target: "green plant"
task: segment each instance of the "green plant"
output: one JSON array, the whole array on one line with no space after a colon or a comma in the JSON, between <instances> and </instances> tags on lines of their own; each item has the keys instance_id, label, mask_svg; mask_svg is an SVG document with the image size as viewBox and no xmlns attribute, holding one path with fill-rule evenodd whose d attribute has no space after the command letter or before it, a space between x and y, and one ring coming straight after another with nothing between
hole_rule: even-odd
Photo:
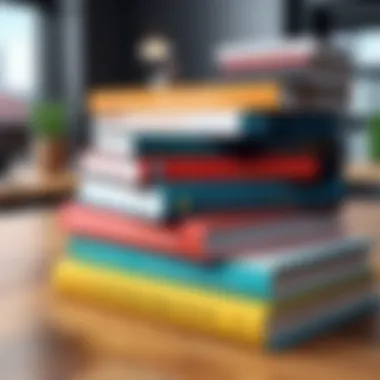
<instances>
[{"instance_id":1,"label":"green plant","mask_svg":"<svg viewBox=\"0 0 380 380\"><path fill-rule=\"evenodd\" d=\"M380 161L380 116L378 115L374 115L370 120L369 136L370 150L371 158L376 162Z\"/></svg>"},{"instance_id":2,"label":"green plant","mask_svg":"<svg viewBox=\"0 0 380 380\"><path fill-rule=\"evenodd\" d=\"M31 124L35 134L40 137L51 139L58 139L64 136L67 126L67 117L65 109L61 103L55 102L42 102L34 105L31 110L30 118Z\"/></svg>"}]
</instances>

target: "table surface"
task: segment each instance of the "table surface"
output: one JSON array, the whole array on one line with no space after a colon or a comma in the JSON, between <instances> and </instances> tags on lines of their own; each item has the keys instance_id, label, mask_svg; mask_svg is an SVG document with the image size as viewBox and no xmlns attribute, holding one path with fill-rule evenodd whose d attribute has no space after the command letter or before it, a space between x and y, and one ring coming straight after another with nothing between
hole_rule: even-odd
<instances>
[{"instance_id":1,"label":"table surface","mask_svg":"<svg viewBox=\"0 0 380 380\"><path fill-rule=\"evenodd\" d=\"M61 253L62 236L55 226L55 211L41 209L0 214L0 235L2 240L0 258L1 264L0 289L3 295L0 300L0 378L25 379L95 379L99 380L128 379L138 380L151 379L219 379L244 380L248 379L279 380L316 379L374 380L380 377L380 321L375 317L350 326L337 333L319 339L293 351L276 355L264 354L249 348L207 339L198 335L194 336L176 331L155 328L141 321L132 322L126 326L126 342L128 349L125 356L111 359L100 356L96 361L84 360L73 344L62 341L52 334L49 322L48 282L50 269ZM371 235L375 240L374 257L380 250L380 203L362 201L347 203L342 210L343 220L349 230L355 233Z\"/></svg>"},{"instance_id":2,"label":"table surface","mask_svg":"<svg viewBox=\"0 0 380 380\"><path fill-rule=\"evenodd\" d=\"M60 172L56 174L44 175L38 173L34 168L32 169L27 168L22 170L7 178L0 181L0 203L3 204L14 201L33 199L37 198L70 194L73 192L75 182L74 175L70 172Z\"/></svg>"}]
</instances>

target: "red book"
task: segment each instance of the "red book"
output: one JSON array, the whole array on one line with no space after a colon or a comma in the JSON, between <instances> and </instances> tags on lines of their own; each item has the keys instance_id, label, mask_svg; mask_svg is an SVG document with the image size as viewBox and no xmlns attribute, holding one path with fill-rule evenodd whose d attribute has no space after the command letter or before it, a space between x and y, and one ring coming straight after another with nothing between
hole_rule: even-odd
<instances>
[{"instance_id":1,"label":"red book","mask_svg":"<svg viewBox=\"0 0 380 380\"><path fill-rule=\"evenodd\" d=\"M279 245L300 240L307 240L324 238L333 231L337 231L338 226L336 217L332 214L298 213L291 211L262 212L233 214L199 216L187 219L180 223L170 226L151 223L134 218L77 204L69 204L62 209L59 216L60 223L65 231L70 235L81 236L138 248L145 251L174 256L196 261L221 259L225 255L237 254L246 248L264 249L268 246Z\"/></svg>"},{"instance_id":2,"label":"red book","mask_svg":"<svg viewBox=\"0 0 380 380\"><path fill-rule=\"evenodd\" d=\"M192 156L143 158L128 161L94 153L89 153L82 158L81 168L86 174L103 177L109 177L135 184L150 184L154 179L172 181L202 181L265 180L276 179L299 180L312 180L320 173L321 163L316 157L306 154L291 155L281 154L258 157L246 157L242 158L232 157Z\"/></svg>"}]
</instances>

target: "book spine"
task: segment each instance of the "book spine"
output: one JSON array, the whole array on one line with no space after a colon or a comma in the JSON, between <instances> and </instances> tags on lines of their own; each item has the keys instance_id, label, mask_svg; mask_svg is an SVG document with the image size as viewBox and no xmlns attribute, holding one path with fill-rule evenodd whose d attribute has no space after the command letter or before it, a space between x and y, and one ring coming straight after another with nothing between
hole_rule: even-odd
<instances>
[{"instance_id":1,"label":"book spine","mask_svg":"<svg viewBox=\"0 0 380 380\"><path fill-rule=\"evenodd\" d=\"M91 266L112 270L122 273L136 273L142 276L159 279L164 279L188 286L205 289L222 290L230 294L235 294L241 297L252 297L268 301L274 297L273 284L275 280L268 271L252 268L248 271L238 265L230 265L226 264L210 271L208 267L163 256L159 256L154 252L106 243L77 237L69 240L69 257L75 261L86 263Z\"/></svg>"},{"instance_id":2,"label":"book spine","mask_svg":"<svg viewBox=\"0 0 380 380\"><path fill-rule=\"evenodd\" d=\"M83 203L107 209L121 213L126 213L132 216L139 216L151 220L161 219L168 215L167 206L168 203L165 195L157 191L145 191L141 189L132 189L116 183L112 184L106 184L102 181L85 178L79 187L78 198Z\"/></svg>"},{"instance_id":3,"label":"book spine","mask_svg":"<svg viewBox=\"0 0 380 380\"><path fill-rule=\"evenodd\" d=\"M160 92L145 90L105 91L97 91L91 94L88 99L89 112L94 116L108 117L112 115L128 112L189 112L207 112L210 110L216 111L254 109L259 110L274 110L280 108L283 104L283 90L282 86L274 81L238 84L214 84L199 86L178 87Z\"/></svg>"},{"instance_id":4,"label":"book spine","mask_svg":"<svg viewBox=\"0 0 380 380\"><path fill-rule=\"evenodd\" d=\"M220 69L225 73L230 73L248 71L248 70L252 72L285 69L295 69L304 67L311 63L311 56L302 53L298 54L295 53L284 57L278 54L268 54L258 57L248 54L224 59L219 62Z\"/></svg>"},{"instance_id":5,"label":"book spine","mask_svg":"<svg viewBox=\"0 0 380 380\"><path fill-rule=\"evenodd\" d=\"M170 229L152 227L150 224L142 223L138 222L132 218L127 218L123 215L108 212L92 207L87 207L83 205L68 205L62 209L59 215L59 223L61 227L67 234L84 237L98 241L103 241L124 246L133 247L140 247L141 249L152 250L158 255L165 255L184 258L193 261L205 261L208 257L204 248L205 245L203 239L197 235L193 235L191 240L179 236Z\"/></svg>"},{"instance_id":6,"label":"book spine","mask_svg":"<svg viewBox=\"0 0 380 380\"><path fill-rule=\"evenodd\" d=\"M161 180L174 181L231 180L259 180L268 179L309 180L314 179L318 174L320 170L320 166L318 160L309 155L302 155L294 156L286 155L276 156L275 155L266 157L248 158L244 159L223 157L218 158L208 157L193 157L159 158L148 158L140 160L142 171L147 181Z\"/></svg>"},{"instance_id":7,"label":"book spine","mask_svg":"<svg viewBox=\"0 0 380 380\"><path fill-rule=\"evenodd\" d=\"M270 311L269 305L255 301L250 302L226 297L220 294L205 293L185 287L174 286L134 275L123 275L99 270L72 262L66 261L60 263L54 275L53 280L54 287L59 294L87 300L105 307L123 312L134 312L148 318L152 317L162 321L215 335L261 346L265 345Z\"/></svg>"},{"instance_id":8,"label":"book spine","mask_svg":"<svg viewBox=\"0 0 380 380\"><path fill-rule=\"evenodd\" d=\"M259 144L256 139L230 139L226 138L216 139L212 139L204 137L180 136L177 137L173 136L153 136L138 136L135 141L135 146L134 154L139 157L173 156L192 155L212 156L231 155L239 156L245 152L252 152Z\"/></svg>"},{"instance_id":9,"label":"book spine","mask_svg":"<svg viewBox=\"0 0 380 380\"><path fill-rule=\"evenodd\" d=\"M301 186L279 181L266 182L262 183L253 181L242 181L234 183L228 182L172 183L157 186L147 190L122 186L118 184L105 184L101 181L85 179L79 189L79 198L82 202L111 210L136 216L150 220L165 220L198 213L220 210L231 211L244 210L251 207L258 206L262 207L285 206L318 207L328 207L339 202L344 192L345 188L341 181L332 180L317 186Z\"/></svg>"},{"instance_id":10,"label":"book spine","mask_svg":"<svg viewBox=\"0 0 380 380\"><path fill-rule=\"evenodd\" d=\"M333 179L316 186L301 186L279 181L264 182L254 181L239 182L233 183L229 182L211 183L179 183L165 184L157 187L157 190L166 195L166 213L167 217L178 217L200 212L211 212L217 210L241 210L252 207L294 206L301 207L329 207L336 204L340 201L345 191L345 186L341 181Z\"/></svg>"},{"instance_id":11,"label":"book spine","mask_svg":"<svg viewBox=\"0 0 380 380\"><path fill-rule=\"evenodd\" d=\"M121 159L120 157L115 157L108 155L94 153L90 153L81 158L79 166L80 170L84 176L99 178L105 178L114 179L123 183L132 184L142 184L146 182L148 178L148 173L144 165L137 161L131 160L126 161Z\"/></svg>"}]
</instances>

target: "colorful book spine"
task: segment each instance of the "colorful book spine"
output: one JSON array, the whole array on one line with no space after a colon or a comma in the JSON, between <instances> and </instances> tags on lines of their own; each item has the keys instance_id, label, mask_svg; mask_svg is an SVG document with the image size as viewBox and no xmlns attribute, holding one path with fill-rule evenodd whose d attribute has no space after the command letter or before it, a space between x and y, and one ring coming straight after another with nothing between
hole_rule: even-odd
<instances>
[{"instance_id":1,"label":"colorful book spine","mask_svg":"<svg viewBox=\"0 0 380 380\"><path fill-rule=\"evenodd\" d=\"M69 235L80 236L144 250L194 261L212 261L235 255L240 252L254 248L258 250L272 250L287 244L299 245L311 241L316 242L328 238L334 239L343 235L335 216L325 212L321 215L317 213L304 214L290 210L226 214L217 214L188 218L183 222L176 225L169 225L152 223L126 215L79 204L69 204L61 209L59 216L59 222L62 229Z\"/></svg>"},{"instance_id":2,"label":"colorful book spine","mask_svg":"<svg viewBox=\"0 0 380 380\"><path fill-rule=\"evenodd\" d=\"M245 42L224 44L216 49L215 57L218 64L222 70L226 72L247 70L248 69L265 71L269 69L297 68L304 67L313 63L314 58L320 50L320 46L316 40L303 38L301 39L286 41L287 40L270 41L266 41L265 44L259 43L254 44Z\"/></svg>"},{"instance_id":3,"label":"colorful book spine","mask_svg":"<svg viewBox=\"0 0 380 380\"><path fill-rule=\"evenodd\" d=\"M94 153L85 155L81 162L81 169L85 175L101 178L109 178L132 185L138 185L153 184L159 182L165 182L217 181L262 180L279 180L283 179L290 180L309 181L317 178L321 170L321 165L317 158L307 154L299 155L275 155L263 157L256 157L241 159L233 157L183 156L170 158L166 157L152 157L126 161L108 156Z\"/></svg>"},{"instance_id":4,"label":"colorful book spine","mask_svg":"<svg viewBox=\"0 0 380 380\"><path fill-rule=\"evenodd\" d=\"M337 282L353 278L369 272L368 261L369 242L365 239L350 239L324 245L323 243L312 246L294 249L294 257L289 256L285 253L278 255L277 262L272 265L265 265L265 256L271 253L248 252L242 257L218 264L213 267L203 266L164 256L159 256L153 252L146 251L84 238L75 237L70 240L68 248L69 258L77 262L81 262L90 266L111 270L126 274L133 273L153 279L163 280L192 287L226 292L226 294L235 294L241 297L254 298L269 302L282 300L293 297L302 288L303 292L325 287ZM308 282L301 276L296 282L297 276L295 272L290 282L284 279L284 272L292 270L292 266L305 269L314 267L314 271L308 271Z\"/></svg>"},{"instance_id":5,"label":"colorful book spine","mask_svg":"<svg viewBox=\"0 0 380 380\"><path fill-rule=\"evenodd\" d=\"M131 133L140 133L162 135L179 135L213 137L225 138L246 135L258 138L265 135L269 125L267 116L260 113L245 111L215 111L213 112L185 113L171 112L127 113L116 116L106 117L96 117L93 121L93 128L96 130L105 130L114 129Z\"/></svg>"},{"instance_id":6,"label":"colorful book spine","mask_svg":"<svg viewBox=\"0 0 380 380\"><path fill-rule=\"evenodd\" d=\"M143 353L150 352L155 354L162 353L162 342L168 342L165 348L174 356L178 355L178 349L184 356L188 355L189 347L185 338L174 329L152 328L151 324L138 318L128 317L85 305L79 302L61 298L53 304L52 313L52 319L61 330L66 332L73 336L80 334L91 347L101 347L111 353L129 356L136 348L135 342L131 341L131 336L150 337L138 343ZM316 321L310 320L307 325L272 339L268 344L268 348L279 351L279 350L293 347L331 330L375 310L375 302L364 298L355 300L327 313ZM200 334L198 342L204 345L210 343L215 348L214 354L218 353L219 347L214 345L214 341L206 341Z\"/></svg>"},{"instance_id":7,"label":"colorful book spine","mask_svg":"<svg viewBox=\"0 0 380 380\"><path fill-rule=\"evenodd\" d=\"M66 261L60 263L53 279L55 288L63 295L86 299L124 311L133 311L146 316L153 316L166 322L171 322L177 325L196 328L202 331L259 345L263 345L266 339L266 324L270 311L269 305L259 302L250 302L238 300L231 300L221 295L212 295L185 288L177 288L167 284L153 281L133 275L125 276L115 273L98 270L74 262Z\"/></svg>"},{"instance_id":8,"label":"colorful book spine","mask_svg":"<svg viewBox=\"0 0 380 380\"><path fill-rule=\"evenodd\" d=\"M300 144L317 139L332 140L339 130L340 124L338 117L326 112L292 113L258 113L254 114L247 112L242 114L238 123L227 127L222 124L206 127L202 124L200 129L184 126L178 121L171 129L154 123L155 119L151 120L151 125L126 121L125 117L120 116L106 119L96 118L92 136L92 145L97 151L131 157L137 156L184 155L206 155L213 156L227 155L246 156L255 152L261 152L265 146L270 145L272 151L276 151L276 147L295 143Z\"/></svg>"},{"instance_id":9,"label":"colorful book spine","mask_svg":"<svg viewBox=\"0 0 380 380\"><path fill-rule=\"evenodd\" d=\"M264 110L275 110L283 105L283 88L279 83L267 81L263 82L236 84L228 84L214 83L199 85L193 85L173 87L159 91L134 89L102 90L92 92L88 99L88 106L90 113L94 116L110 116L127 112L144 112L149 114L151 112L207 112L211 110L225 111L226 110L243 110L247 109Z\"/></svg>"},{"instance_id":10,"label":"colorful book spine","mask_svg":"<svg viewBox=\"0 0 380 380\"><path fill-rule=\"evenodd\" d=\"M175 183L159 185L147 190L127 187L116 184L105 184L101 181L86 178L79 188L79 198L81 202L133 215L152 220L162 220L176 218L197 213L220 211L237 211L255 207L291 206L312 207L329 207L338 203L345 192L345 185L339 180L333 180L316 186L301 186L297 184L277 181L260 183L256 181L223 182Z\"/></svg>"},{"instance_id":11,"label":"colorful book spine","mask_svg":"<svg viewBox=\"0 0 380 380\"><path fill-rule=\"evenodd\" d=\"M372 310L374 306L374 295L369 290L369 279L364 278L330 290L328 294L321 294L309 297L305 300L297 300L278 309L274 305L254 300L247 300L229 297L221 293L211 292L205 293L196 289L177 286L130 274L126 276L114 272L101 270L67 260L60 263L53 276L53 286L63 298L87 300L88 303L102 307L107 310L136 314L143 317L198 331L264 348L283 348L294 344L351 318L355 315Z\"/></svg>"}]
</instances>

